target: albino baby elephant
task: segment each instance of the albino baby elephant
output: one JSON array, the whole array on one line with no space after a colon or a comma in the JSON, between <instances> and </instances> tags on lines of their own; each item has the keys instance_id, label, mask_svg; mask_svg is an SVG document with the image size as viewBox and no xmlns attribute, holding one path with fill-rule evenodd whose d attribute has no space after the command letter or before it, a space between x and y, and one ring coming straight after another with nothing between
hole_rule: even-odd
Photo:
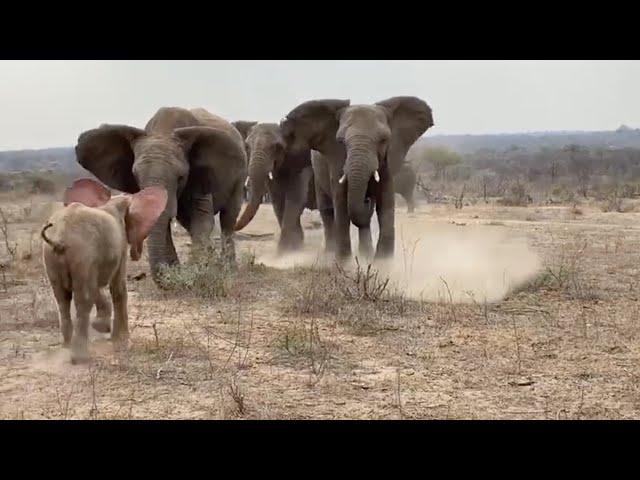
<instances>
[{"instance_id":1,"label":"albino baby elephant","mask_svg":"<svg viewBox=\"0 0 640 480\"><path fill-rule=\"evenodd\" d=\"M47 274L58 305L61 329L65 348L71 346L71 360L73 364L89 361L88 334L89 315L95 304L98 318L91 325L98 331L105 333L111 331L111 304L102 289L109 286L115 312L111 338L115 342L125 342L128 337L126 270L127 245L130 246L131 260L140 260L144 240L165 208L167 201L167 192L163 186L151 186L131 195L127 194L111 198L111 193L106 187L93 180L85 178L76 181L65 191L64 200L65 208L55 213L41 231L43 241L43 258ZM70 303L73 297L77 313L77 322L74 330L70 314Z\"/></svg>"}]
</instances>

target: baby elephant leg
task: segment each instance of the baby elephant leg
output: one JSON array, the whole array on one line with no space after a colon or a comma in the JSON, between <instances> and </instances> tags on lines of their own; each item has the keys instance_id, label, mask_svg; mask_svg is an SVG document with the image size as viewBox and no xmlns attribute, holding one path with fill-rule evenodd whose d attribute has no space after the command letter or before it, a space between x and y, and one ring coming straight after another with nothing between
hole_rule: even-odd
<instances>
[{"instance_id":1,"label":"baby elephant leg","mask_svg":"<svg viewBox=\"0 0 640 480\"><path fill-rule=\"evenodd\" d=\"M71 360L72 364L78 364L88 362L90 358L88 348L88 338L89 316L94 304L94 300L88 288L84 287L73 291L74 304L76 308L77 322L73 335L71 343Z\"/></svg>"},{"instance_id":2,"label":"baby elephant leg","mask_svg":"<svg viewBox=\"0 0 640 480\"><path fill-rule=\"evenodd\" d=\"M96 307L97 313L96 318L91 325L97 331L101 333L109 333L111 330L111 322L112 308L110 300L102 289L99 289L96 301Z\"/></svg>"},{"instance_id":3,"label":"baby elephant leg","mask_svg":"<svg viewBox=\"0 0 640 480\"><path fill-rule=\"evenodd\" d=\"M110 285L110 291L114 306L115 311L114 318L114 325L111 339L118 348L122 348L126 347L129 338L128 317L128 307L127 309L128 296L126 282L126 269L123 265L117 275L115 276Z\"/></svg>"},{"instance_id":4,"label":"baby elephant leg","mask_svg":"<svg viewBox=\"0 0 640 480\"><path fill-rule=\"evenodd\" d=\"M73 325L70 312L70 305L72 298L72 292L65 289L60 285L56 283L52 283L52 288L57 304L59 312L59 320L63 341L63 346L66 348L70 347L73 331Z\"/></svg>"}]
</instances>

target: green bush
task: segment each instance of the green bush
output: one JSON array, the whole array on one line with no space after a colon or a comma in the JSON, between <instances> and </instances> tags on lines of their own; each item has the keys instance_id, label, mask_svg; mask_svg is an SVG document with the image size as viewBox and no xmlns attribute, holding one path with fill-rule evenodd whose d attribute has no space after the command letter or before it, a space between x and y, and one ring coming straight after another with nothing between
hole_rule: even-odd
<instances>
[{"instance_id":1,"label":"green bush","mask_svg":"<svg viewBox=\"0 0 640 480\"><path fill-rule=\"evenodd\" d=\"M189 294L200 298L213 299L222 298L228 295L233 268L229 263L225 261L217 251L210 249L193 255L189 263L172 266L162 265L158 274L158 283L164 288L178 293Z\"/></svg>"}]
</instances>

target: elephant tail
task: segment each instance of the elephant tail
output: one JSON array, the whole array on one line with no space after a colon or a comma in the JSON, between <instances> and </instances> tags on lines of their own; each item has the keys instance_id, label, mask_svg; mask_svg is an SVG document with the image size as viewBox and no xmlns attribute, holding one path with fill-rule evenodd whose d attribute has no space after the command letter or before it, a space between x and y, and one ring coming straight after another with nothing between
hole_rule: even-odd
<instances>
[{"instance_id":1,"label":"elephant tail","mask_svg":"<svg viewBox=\"0 0 640 480\"><path fill-rule=\"evenodd\" d=\"M63 244L56 242L47 237L45 231L54 225L50 222L45 225L41 231L41 236L44 241L52 248L54 253L61 255L65 252L66 248Z\"/></svg>"}]
</instances>

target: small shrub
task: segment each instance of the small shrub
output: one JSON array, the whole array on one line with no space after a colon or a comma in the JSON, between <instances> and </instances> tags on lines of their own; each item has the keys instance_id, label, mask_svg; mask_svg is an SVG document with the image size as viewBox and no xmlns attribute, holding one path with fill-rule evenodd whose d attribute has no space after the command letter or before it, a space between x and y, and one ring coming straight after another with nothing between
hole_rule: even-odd
<instances>
[{"instance_id":1,"label":"small shrub","mask_svg":"<svg viewBox=\"0 0 640 480\"><path fill-rule=\"evenodd\" d=\"M347 273L343 268L337 265L337 271L339 275L338 282L339 289L346 300L356 301L365 300L375 302L381 299L386 290L389 283L389 278L384 278L380 277L379 271L372 268L371 264L367 265L366 269L360 266L359 262L356 258L356 271L352 274Z\"/></svg>"},{"instance_id":2,"label":"small shrub","mask_svg":"<svg viewBox=\"0 0 640 480\"><path fill-rule=\"evenodd\" d=\"M200 253L192 256L190 263L172 266L161 266L158 276L158 283L164 288L175 292L191 294L197 297L211 299L226 297L229 291L229 283L233 269L215 250L209 250L209 254Z\"/></svg>"},{"instance_id":3,"label":"small shrub","mask_svg":"<svg viewBox=\"0 0 640 480\"><path fill-rule=\"evenodd\" d=\"M267 267L262 263L256 263L256 257L255 252L251 251L249 252L242 252L240 259L240 264L242 269L254 273L263 273L267 271Z\"/></svg>"},{"instance_id":4,"label":"small shrub","mask_svg":"<svg viewBox=\"0 0 640 480\"><path fill-rule=\"evenodd\" d=\"M618 190L614 189L605 199L601 206L601 210L605 213L612 212L624 213L626 211L623 207L623 198L619 194Z\"/></svg>"},{"instance_id":5,"label":"small shrub","mask_svg":"<svg viewBox=\"0 0 640 480\"><path fill-rule=\"evenodd\" d=\"M636 198L640 193L639 185L635 184L626 184L624 185L623 185L620 191L620 197L625 198Z\"/></svg>"},{"instance_id":6,"label":"small shrub","mask_svg":"<svg viewBox=\"0 0 640 480\"><path fill-rule=\"evenodd\" d=\"M409 311L415 308L415 302L408 301L402 293L392 289L388 278L370 264L365 267L356 262L355 270L347 270L338 265L333 268L309 268L297 269L302 276L296 283L295 293L284 306L284 313L299 316L324 317L337 317L341 323L349 326L361 333L377 331L382 328L385 320L405 315Z\"/></svg>"},{"instance_id":7,"label":"small shrub","mask_svg":"<svg viewBox=\"0 0 640 480\"><path fill-rule=\"evenodd\" d=\"M586 278L582 269L581 263L588 245L586 241L576 244L568 248L563 248L556 260L547 265L535 278L526 284L516 289L515 294L522 291L529 292L534 292L542 289L562 292L572 299L587 300L594 300L599 298L593 283Z\"/></svg>"},{"instance_id":8,"label":"small shrub","mask_svg":"<svg viewBox=\"0 0 640 480\"><path fill-rule=\"evenodd\" d=\"M305 321L301 322L297 321L291 324L283 333L282 337L278 338L276 346L282 355L291 360L305 360L308 364L309 370L314 379L311 383L314 384L320 380L324 374L331 358L331 354L335 348L335 344L321 338L317 321L312 318L307 322Z\"/></svg>"},{"instance_id":9,"label":"small shrub","mask_svg":"<svg viewBox=\"0 0 640 480\"><path fill-rule=\"evenodd\" d=\"M56 184L52 180L38 176L33 178L31 186L31 193L36 194L52 194L56 192L57 188Z\"/></svg>"},{"instance_id":10,"label":"small shrub","mask_svg":"<svg viewBox=\"0 0 640 480\"><path fill-rule=\"evenodd\" d=\"M513 185L512 185L507 195L499 200L498 201L499 204L505 206L519 206L523 207L529 205L527 204L532 203L532 198L528 193L524 184L518 181Z\"/></svg>"},{"instance_id":11,"label":"small shrub","mask_svg":"<svg viewBox=\"0 0 640 480\"><path fill-rule=\"evenodd\" d=\"M582 209L579 208L576 203L574 203L571 209L571 213L576 216L583 215L583 213Z\"/></svg>"}]
</instances>

